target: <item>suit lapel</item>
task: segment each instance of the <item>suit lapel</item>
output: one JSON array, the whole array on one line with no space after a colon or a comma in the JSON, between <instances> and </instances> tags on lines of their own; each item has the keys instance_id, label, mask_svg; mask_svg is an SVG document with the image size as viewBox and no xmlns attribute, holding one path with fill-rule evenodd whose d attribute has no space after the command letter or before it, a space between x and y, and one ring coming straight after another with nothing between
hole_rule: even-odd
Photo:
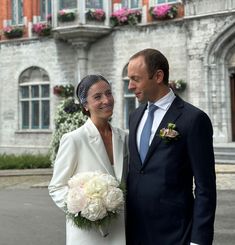
<instances>
[{"instance_id":1,"label":"suit lapel","mask_svg":"<svg viewBox=\"0 0 235 245\"><path fill-rule=\"evenodd\" d=\"M124 136L125 138L124 133L122 136L121 134L116 128L112 128L112 135L113 149L114 167L114 171L117 179L121 182L123 173L123 161L124 155L123 157L123 152Z\"/></svg>"},{"instance_id":2,"label":"suit lapel","mask_svg":"<svg viewBox=\"0 0 235 245\"><path fill-rule=\"evenodd\" d=\"M149 158L156 149L161 141L162 139L159 137L160 131L162 128L166 128L169 122L170 123L175 123L177 119L182 113L183 104L183 100L181 99L177 96L168 110L162 120L156 132L152 142L150 146L143 165L147 162Z\"/></svg>"},{"instance_id":3,"label":"suit lapel","mask_svg":"<svg viewBox=\"0 0 235 245\"><path fill-rule=\"evenodd\" d=\"M88 133L88 140L92 148L93 148L97 158L97 162L102 165L102 166L109 174L114 175L114 172L112 167L106 150L102 139L100 135L98 130L89 117L85 125L87 129Z\"/></svg>"},{"instance_id":4,"label":"suit lapel","mask_svg":"<svg viewBox=\"0 0 235 245\"><path fill-rule=\"evenodd\" d=\"M129 138L130 143L129 147L133 147L135 148L131 151L134 152L138 153L136 154L133 156L132 156L134 160L134 164L137 164L137 168L138 168L143 165L142 164L137 145L137 138L136 138L138 126L142 117L147 106L147 104L142 104L133 115L133 117L131 121L130 132L130 136L129 134L130 140Z\"/></svg>"}]
</instances>

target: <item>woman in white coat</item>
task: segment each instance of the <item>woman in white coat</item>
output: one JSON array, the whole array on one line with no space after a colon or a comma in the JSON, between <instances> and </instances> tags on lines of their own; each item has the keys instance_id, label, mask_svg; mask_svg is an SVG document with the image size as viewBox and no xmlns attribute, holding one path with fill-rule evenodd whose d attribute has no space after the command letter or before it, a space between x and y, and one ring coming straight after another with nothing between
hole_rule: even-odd
<instances>
[{"instance_id":1,"label":"woman in white coat","mask_svg":"<svg viewBox=\"0 0 235 245\"><path fill-rule=\"evenodd\" d=\"M82 79L77 88L76 93L83 108L83 112L89 117L85 124L79 128L71 132L64 134L60 142L60 146L57 155L54 166L53 176L49 185L49 193L56 205L64 210L65 201L68 191L68 180L76 174L81 172L94 171L101 171L113 175L117 180L121 182L125 181L127 169L128 152L127 145L127 134L122 130L111 126L109 122L113 112L114 101L110 85L106 79L100 75L88 75ZM66 219L66 245L125 245L125 230L124 209L117 219L113 220L108 228L109 235L103 238L98 230L84 230L77 228L69 218Z\"/></svg>"}]
</instances>

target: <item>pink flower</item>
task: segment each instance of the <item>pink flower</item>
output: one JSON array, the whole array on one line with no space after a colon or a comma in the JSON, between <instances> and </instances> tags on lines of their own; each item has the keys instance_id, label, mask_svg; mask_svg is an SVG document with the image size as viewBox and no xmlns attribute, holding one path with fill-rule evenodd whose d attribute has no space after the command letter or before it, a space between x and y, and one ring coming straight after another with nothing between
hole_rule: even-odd
<instances>
[{"instance_id":1,"label":"pink flower","mask_svg":"<svg viewBox=\"0 0 235 245\"><path fill-rule=\"evenodd\" d=\"M48 20L46 21L51 21L52 19L52 14L48 14L46 18Z\"/></svg>"},{"instance_id":2,"label":"pink flower","mask_svg":"<svg viewBox=\"0 0 235 245\"><path fill-rule=\"evenodd\" d=\"M159 17L164 17L166 14L167 16L167 14L171 8L172 7L168 4L163 4L165 5L155 6L153 9L153 14Z\"/></svg>"},{"instance_id":3,"label":"pink flower","mask_svg":"<svg viewBox=\"0 0 235 245\"><path fill-rule=\"evenodd\" d=\"M40 33L41 35L43 31L50 28L47 24L43 23L38 23L34 24L32 29L33 31L34 32L40 35Z\"/></svg>"},{"instance_id":4,"label":"pink flower","mask_svg":"<svg viewBox=\"0 0 235 245\"><path fill-rule=\"evenodd\" d=\"M103 20L105 16L105 11L104 13L103 9L96 9L93 14L96 19L99 20Z\"/></svg>"},{"instance_id":5,"label":"pink flower","mask_svg":"<svg viewBox=\"0 0 235 245\"><path fill-rule=\"evenodd\" d=\"M65 15L66 13L66 11L64 10L59 10L59 15Z\"/></svg>"},{"instance_id":6,"label":"pink flower","mask_svg":"<svg viewBox=\"0 0 235 245\"><path fill-rule=\"evenodd\" d=\"M141 15L140 11L136 10L128 9L124 7L112 13L111 18L120 24L124 24L133 21L131 22L135 22L131 24L136 24L138 21L138 17L142 16ZM130 20L131 19L133 20Z\"/></svg>"},{"instance_id":7,"label":"pink flower","mask_svg":"<svg viewBox=\"0 0 235 245\"><path fill-rule=\"evenodd\" d=\"M13 30L13 28L9 26L5 27L4 28L4 32L9 33Z\"/></svg>"},{"instance_id":8,"label":"pink flower","mask_svg":"<svg viewBox=\"0 0 235 245\"><path fill-rule=\"evenodd\" d=\"M176 126L176 125L172 123L168 123L167 128L163 128L160 130L160 134L159 134L161 138L167 142L168 142L173 139L177 139L179 136L179 135L178 131L175 130Z\"/></svg>"}]
</instances>

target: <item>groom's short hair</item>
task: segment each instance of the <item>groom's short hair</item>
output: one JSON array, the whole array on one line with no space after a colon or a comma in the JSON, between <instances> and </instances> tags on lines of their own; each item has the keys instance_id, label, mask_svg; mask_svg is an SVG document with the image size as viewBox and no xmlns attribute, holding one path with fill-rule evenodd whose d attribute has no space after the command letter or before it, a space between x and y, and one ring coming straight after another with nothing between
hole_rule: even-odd
<instances>
[{"instance_id":1,"label":"groom's short hair","mask_svg":"<svg viewBox=\"0 0 235 245\"><path fill-rule=\"evenodd\" d=\"M152 79L158 69L162 70L164 74L163 82L167 85L168 85L169 75L169 66L167 58L159 51L155 49L151 49L149 48L140 51L134 54L129 60L135 59L136 58L140 56L143 56L148 70L149 78Z\"/></svg>"}]
</instances>

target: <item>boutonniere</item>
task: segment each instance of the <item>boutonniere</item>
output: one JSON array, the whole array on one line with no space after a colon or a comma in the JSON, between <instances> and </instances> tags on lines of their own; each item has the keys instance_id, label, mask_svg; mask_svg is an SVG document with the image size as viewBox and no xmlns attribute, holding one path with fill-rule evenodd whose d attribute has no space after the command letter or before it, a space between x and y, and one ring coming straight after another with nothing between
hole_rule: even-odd
<instances>
[{"instance_id":1,"label":"boutonniere","mask_svg":"<svg viewBox=\"0 0 235 245\"><path fill-rule=\"evenodd\" d=\"M162 128L160 131L160 138L161 138L167 142L168 142L174 139L174 140L178 139L179 135L178 131L174 130L176 129L176 125L173 123L168 123L167 128Z\"/></svg>"}]
</instances>

